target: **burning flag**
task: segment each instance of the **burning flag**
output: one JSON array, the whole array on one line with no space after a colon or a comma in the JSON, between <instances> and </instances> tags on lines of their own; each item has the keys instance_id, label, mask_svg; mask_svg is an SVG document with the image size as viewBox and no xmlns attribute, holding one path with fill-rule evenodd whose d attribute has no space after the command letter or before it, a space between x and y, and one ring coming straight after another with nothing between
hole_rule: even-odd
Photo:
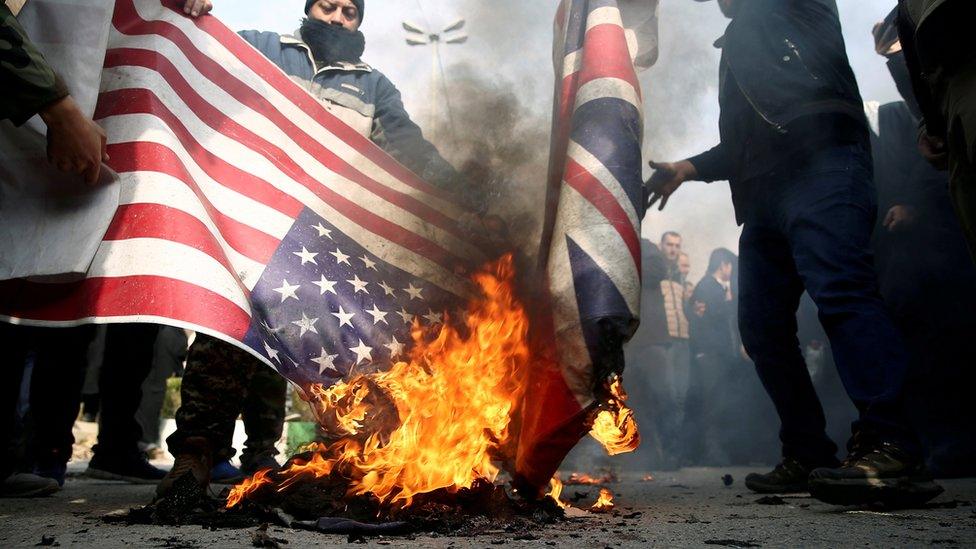
<instances>
[{"instance_id":1,"label":"burning flag","mask_svg":"<svg viewBox=\"0 0 976 549\"><path fill-rule=\"evenodd\" d=\"M278 474L261 473L236 489L229 504L258 491L342 472L350 495L371 494L389 507L406 506L419 495L437 490L456 491L495 479L504 465L527 496L539 496L565 455L591 429L611 453L632 450L640 440L620 383L622 347L636 327L640 291L641 101L632 55L638 51L613 0L565 0L557 15L557 89L548 196L537 270L517 274L511 257L489 263L488 244L460 228L466 212L444 192L425 183L340 120L216 18L186 19L171 0L116 0L94 118L107 129L111 169L119 174L119 204L82 278L42 282L22 277L0 283L0 319L40 325L129 322L163 323L204 332L247 350L297 385L337 442L319 447Z\"/></svg>"}]
</instances>

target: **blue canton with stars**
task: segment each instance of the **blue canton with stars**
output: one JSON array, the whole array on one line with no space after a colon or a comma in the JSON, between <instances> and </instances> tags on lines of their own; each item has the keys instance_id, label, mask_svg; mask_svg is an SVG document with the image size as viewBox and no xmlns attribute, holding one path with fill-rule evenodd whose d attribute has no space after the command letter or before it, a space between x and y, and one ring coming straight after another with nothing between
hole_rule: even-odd
<instances>
[{"instance_id":1,"label":"blue canton with stars","mask_svg":"<svg viewBox=\"0 0 976 549\"><path fill-rule=\"evenodd\" d=\"M243 342L270 360L284 376L301 386L319 382L329 386L351 374L361 374L388 368L397 359L404 358L411 341L410 331L415 318L424 326L438 326L445 320L443 311L459 309L461 299L427 281L411 275L382 261L306 207L281 243L251 294L253 319Z\"/></svg>"}]
</instances>

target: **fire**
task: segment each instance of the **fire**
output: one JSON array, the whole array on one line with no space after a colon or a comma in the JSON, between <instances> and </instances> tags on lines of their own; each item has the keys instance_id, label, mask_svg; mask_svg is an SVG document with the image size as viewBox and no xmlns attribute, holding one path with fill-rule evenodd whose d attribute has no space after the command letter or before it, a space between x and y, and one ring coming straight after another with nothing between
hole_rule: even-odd
<instances>
[{"instance_id":1,"label":"fire","mask_svg":"<svg viewBox=\"0 0 976 549\"><path fill-rule=\"evenodd\" d=\"M601 488L599 498L590 509L591 512L598 513L607 513L613 510L614 506L612 492L606 488Z\"/></svg>"},{"instance_id":2,"label":"fire","mask_svg":"<svg viewBox=\"0 0 976 549\"><path fill-rule=\"evenodd\" d=\"M500 472L495 460L508 439L511 416L523 393L522 375L531 356L527 345L528 317L513 292L514 267L510 255L473 277L483 296L470 304L460 329L446 321L437 334L426 331L416 321L412 332L413 346L407 357L388 370L361 375L330 387L314 385L307 389L309 400L320 422L333 434L342 438L330 445L318 447L309 460L294 460L289 468L277 474L279 491L302 479L328 476L335 471L350 480L348 496L371 493L388 507L408 507L415 496L441 489L455 491L472 486L479 479L494 481ZM226 506L234 507L261 482L256 476L235 489Z\"/></svg>"},{"instance_id":3,"label":"fire","mask_svg":"<svg viewBox=\"0 0 976 549\"><path fill-rule=\"evenodd\" d=\"M240 484L232 488L227 499L227 507L230 508L236 506L254 492L264 485L270 484L272 481L268 476L272 469L265 469L257 472L253 477L246 479Z\"/></svg>"},{"instance_id":4,"label":"fire","mask_svg":"<svg viewBox=\"0 0 976 549\"><path fill-rule=\"evenodd\" d=\"M633 411L625 405L628 397L622 385L621 377L615 377L611 382L609 388L610 397L605 401L605 406L596 417L590 435L602 444L609 455L612 456L635 451L640 443L640 435Z\"/></svg>"},{"instance_id":5,"label":"fire","mask_svg":"<svg viewBox=\"0 0 976 549\"><path fill-rule=\"evenodd\" d=\"M566 482L567 485L595 485L617 483L619 480L617 476L612 472L607 472L598 478L585 473L571 473Z\"/></svg>"},{"instance_id":6,"label":"fire","mask_svg":"<svg viewBox=\"0 0 976 549\"><path fill-rule=\"evenodd\" d=\"M552 478L550 482L550 492L546 495L553 499L558 506L563 509L567 509L571 506L561 501L560 497L564 486L558 474Z\"/></svg>"},{"instance_id":7,"label":"fire","mask_svg":"<svg viewBox=\"0 0 976 549\"><path fill-rule=\"evenodd\" d=\"M646 474L646 475L642 477L641 481L644 482L652 482L656 480L653 474Z\"/></svg>"}]
</instances>

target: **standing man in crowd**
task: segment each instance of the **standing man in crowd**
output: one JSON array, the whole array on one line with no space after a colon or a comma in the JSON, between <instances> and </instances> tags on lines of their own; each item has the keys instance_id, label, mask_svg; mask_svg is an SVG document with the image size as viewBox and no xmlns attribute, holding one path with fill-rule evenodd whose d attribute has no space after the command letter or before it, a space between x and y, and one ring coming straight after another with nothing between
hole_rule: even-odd
<instances>
[{"instance_id":1,"label":"standing man in crowd","mask_svg":"<svg viewBox=\"0 0 976 549\"><path fill-rule=\"evenodd\" d=\"M307 0L305 8L306 19L292 37L271 32L243 31L241 36L319 99L332 113L378 145L407 167L427 181L444 188L456 187L459 175L440 155L405 111L399 91L384 75L362 61L366 39L359 30L364 18L365 0ZM158 487L157 497L165 497L177 479L190 473L201 489L209 485L214 457L226 459L235 420L242 411L242 402L254 389L253 382L267 367L245 352L201 333L191 347L182 386L182 407L177 413L177 431L166 440L176 459L173 469ZM282 421L269 415L267 426L278 431L253 438L270 443L265 451L256 451L254 464L244 463L245 472L273 463L273 443L280 435ZM284 402L285 384L279 379L281 386L265 387L266 394L275 393L274 401ZM218 382L221 390L213 389Z\"/></svg>"},{"instance_id":2,"label":"standing man in crowd","mask_svg":"<svg viewBox=\"0 0 976 549\"><path fill-rule=\"evenodd\" d=\"M736 259L732 252L724 248L713 250L710 258L707 273L694 289L689 306L690 330L691 372L687 398L687 415L683 434L688 441L685 449L688 459L695 460L696 464L722 464L726 431L719 428L721 421L722 403L731 400L722 396L738 358L738 340L735 334L735 309L732 289L733 269Z\"/></svg>"},{"instance_id":3,"label":"standing man in crowd","mask_svg":"<svg viewBox=\"0 0 976 549\"><path fill-rule=\"evenodd\" d=\"M707 153L676 163L650 163L657 170L649 182L649 207L660 200L662 208L685 180L730 180L737 219L744 227L740 242L740 327L743 343L776 407L782 423L783 460L773 472L752 476L750 484L768 491L794 491L808 487L814 496L829 503L858 504L895 501L912 494L915 502L930 499L941 492L924 467L920 446L902 408L908 354L879 294L869 245L877 211L867 126L860 94L846 52L835 0L717 0L722 11L732 22L718 44L722 49L719 90L721 143ZM836 445L825 434L825 417L797 342L796 309L805 288L816 303L846 389L861 413L843 465L836 462Z\"/></svg>"},{"instance_id":4,"label":"standing man in crowd","mask_svg":"<svg viewBox=\"0 0 976 549\"><path fill-rule=\"evenodd\" d=\"M941 170L949 169L951 197L962 226L967 236L971 253L976 259L976 43L972 39L973 23L976 19L976 4L970 0L899 0L899 33L922 118L919 136L919 148L929 161Z\"/></svg>"}]
</instances>

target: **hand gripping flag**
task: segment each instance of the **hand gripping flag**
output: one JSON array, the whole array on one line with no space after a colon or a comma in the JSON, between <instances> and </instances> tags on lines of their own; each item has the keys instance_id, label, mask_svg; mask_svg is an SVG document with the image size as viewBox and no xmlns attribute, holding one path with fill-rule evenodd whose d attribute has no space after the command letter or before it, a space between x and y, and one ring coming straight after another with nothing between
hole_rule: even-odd
<instances>
[{"instance_id":1,"label":"hand gripping flag","mask_svg":"<svg viewBox=\"0 0 976 549\"><path fill-rule=\"evenodd\" d=\"M466 212L440 190L425 183L339 119L215 18L188 19L171 0L116 0L95 115L108 134L110 164L121 180L120 203L84 276L73 280L19 279L0 282L0 319L44 326L131 322L162 323L205 332L249 351L301 387L333 383L355 372L381 367L402 354L414 320L433 327L472 296L467 277L457 274L484 263L487 245L458 227ZM613 0L563 1L557 19L557 88L552 156L540 267L543 305L535 337L540 348L551 350L551 366L534 370L523 408L516 466L520 479L534 487L542 487L582 435L605 376L622 368L620 348L635 326L639 286L638 205L640 194L641 99L631 56L639 51Z\"/></svg>"}]
</instances>

